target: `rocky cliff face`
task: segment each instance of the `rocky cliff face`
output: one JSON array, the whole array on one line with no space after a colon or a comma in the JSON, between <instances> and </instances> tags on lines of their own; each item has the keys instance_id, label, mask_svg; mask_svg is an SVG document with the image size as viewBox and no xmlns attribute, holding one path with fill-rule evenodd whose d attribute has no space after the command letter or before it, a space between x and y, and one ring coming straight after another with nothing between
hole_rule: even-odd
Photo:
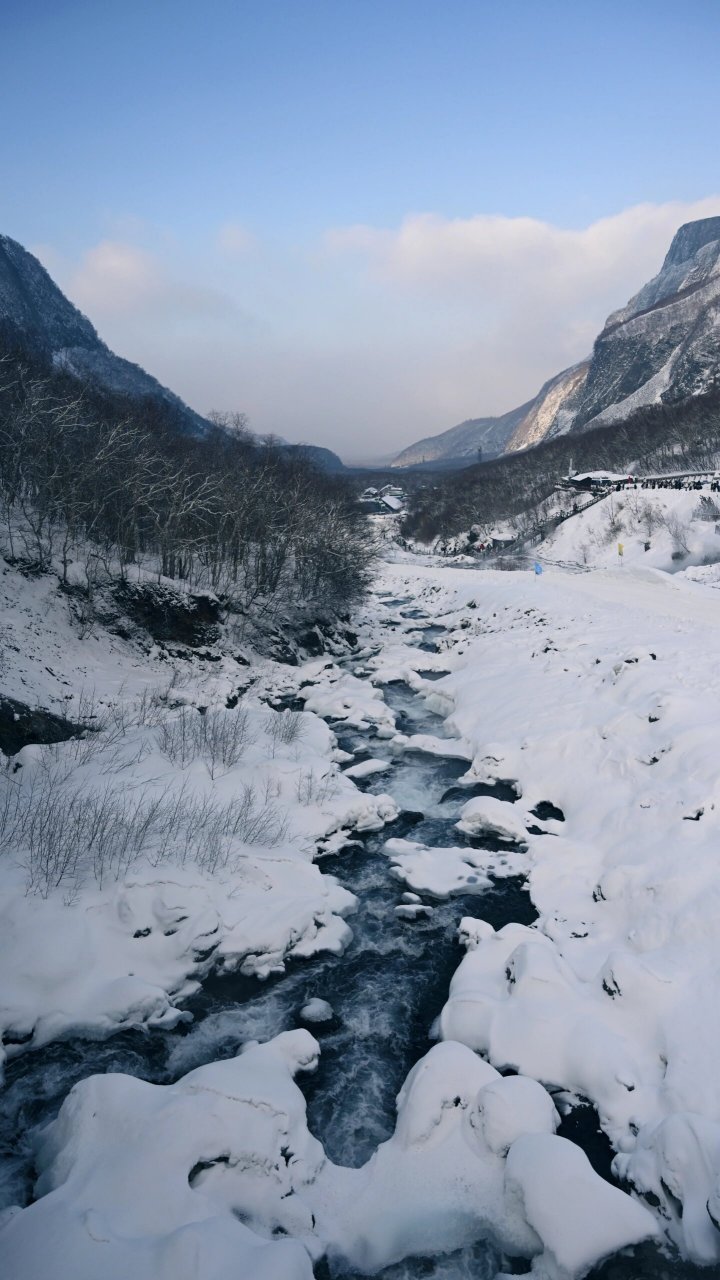
<instances>
[{"instance_id":1,"label":"rocky cliff face","mask_svg":"<svg viewBox=\"0 0 720 1280\"><path fill-rule=\"evenodd\" d=\"M178 423L187 431L200 432L207 430L207 423L175 395L137 365L115 355L101 340L89 320L65 297L38 260L16 241L0 234L0 321L5 331L34 352L43 355L79 380L107 390L135 398L151 397L171 407Z\"/></svg>"},{"instance_id":2,"label":"rocky cliff face","mask_svg":"<svg viewBox=\"0 0 720 1280\"><path fill-rule=\"evenodd\" d=\"M677 231L660 272L628 304L610 316L595 343L591 358L565 371L548 381L533 401L499 418L471 420L438 436L428 438L404 451L393 465L409 465L408 458L419 462L418 452L439 460L458 450L472 459L490 425L495 452L516 452L553 436L622 420L641 405L684 400L712 388L720 374L720 216L686 224Z\"/></svg>"},{"instance_id":3,"label":"rocky cliff face","mask_svg":"<svg viewBox=\"0 0 720 1280\"><path fill-rule=\"evenodd\" d=\"M586 381L549 427L547 435L579 430L624 418L634 409L644 404L679 401L710 389L720 370L720 216L684 225L675 235L661 271L627 305L610 316L595 344Z\"/></svg>"},{"instance_id":4,"label":"rocky cliff face","mask_svg":"<svg viewBox=\"0 0 720 1280\"><path fill-rule=\"evenodd\" d=\"M545 384L536 398L530 404L528 411L518 423L512 435L506 443L504 452L512 452L535 445L545 438L565 406L584 386L588 374L589 362L584 361L565 370Z\"/></svg>"}]
</instances>

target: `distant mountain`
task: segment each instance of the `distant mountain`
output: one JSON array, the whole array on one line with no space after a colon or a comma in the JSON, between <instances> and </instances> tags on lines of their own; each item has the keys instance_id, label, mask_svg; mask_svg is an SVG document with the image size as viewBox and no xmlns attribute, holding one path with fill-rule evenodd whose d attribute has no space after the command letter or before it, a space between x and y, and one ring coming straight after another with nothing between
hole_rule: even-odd
<instances>
[{"instance_id":1,"label":"distant mountain","mask_svg":"<svg viewBox=\"0 0 720 1280\"><path fill-rule=\"evenodd\" d=\"M344 472L348 469L338 455L326 447L304 444L288 444L284 443L282 447L287 454L300 456L304 457L317 468L329 472Z\"/></svg>"},{"instance_id":2,"label":"distant mountain","mask_svg":"<svg viewBox=\"0 0 720 1280\"><path fill-rule=\"evenodd\" d=\"M139 366L116 355L102 342L90 321L66 298L39 261L20 244L11 238L0 235L0 331L5 343L43 358L82 383L100 390L139 400L150 399L170 410L173 423L181 430L194 434L206 434L211 424ZM291 454L302 454L319 469L332 472L345 470L343 461L330 450L314 445L291 445L275 436L273 444ZM264 442L262 437L253 437L260 446Z\"/></svg>"},{"instance_id":3,"label":"distant mountain","mask_svg":"<svg viewBox=\"0 0 720 1280\"><path fill-rule=\"evenodd\" d=\"M471 419L436 436L419 441L398 455L393 466L408 466L416 462L466 457L471 462L481 447L485 457L522 450L554 436L622 420L639 407L650 404L679 402L714 387L720 373L720 216L684 224L675 235L661 270L626 306L610 316L595 343L591 357L550 379L532 401L499 417Z\"/></svg>"},{"instance_id":4,"label":"distant mountain","mask_svg":"<svg viewBox=\"0 0 720 1280\"><path fill-rule=\"evenodd\" d=\"M530 407L529 403L500 417L490 417L467 420L436 436L425 438L403 450L392 462L392 467L405 467L450 458L465 458L468 462L477 460L478 449L482 449L484 457L493 457L503 452L506 444L519 422Z\"/></svg>"},{"instance_id":5,"label":"distant mountain","mask_svg":"<svg viewBox=\"0 0 720 1280\"><path fill-rule=\"evenodd\" d=\"M0 320L6 333L10 333L35 353L49 358L53 364L83 382L108 391L139 399L149 397L170 407L179 425L190 433L204 432L209 428L206 420L192 410L178 397L140 367L114 354L100 339L91 323L64 295L38 260L17 242L0 234Z\"/></svg>"}]
</instances>

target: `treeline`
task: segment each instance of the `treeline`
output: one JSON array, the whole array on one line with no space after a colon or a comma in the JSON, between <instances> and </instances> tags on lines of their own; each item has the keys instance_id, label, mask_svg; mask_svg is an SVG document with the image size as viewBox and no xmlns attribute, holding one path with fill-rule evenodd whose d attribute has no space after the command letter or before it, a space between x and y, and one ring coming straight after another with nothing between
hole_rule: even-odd
<instances>
[{"instance_id":1,"label":"treeline","mask_svg":"<svg viewBox=\"0 0 720 1280\"><path fill-rule=\"evenodd\" d=\"M530 449L466 469L426 485L414 494L401 531L406 535L428 543L436 537L451 537L477 524L488 526L543 504L557 483L573 467L575 471L608 469L621 471L631 467L643 472L664 472L689 469L714 470L720 465L720 391L715 388L705 394L674 404L660 404L642 408L623 421L555 438Z\"/></svg>"},{"instance_id":2,"label":"treeline","mask_svg":"<svg viewBox=\"0 0 720 1280\"><path fill-rule=\"evenodd\" d=\"M140 402L85 386L65 372L52 369L43 357L7 344L0 360L0 508L6 555L32 562L40 571L56 565L64 580L78 581L78 565L88 592L105 575L124 577L138 566L226 596L241 611L258 610L268 603L330 615L343 611L366 588L373 552L367 525L343 479L318 471L306 458L253 442L246 432L221 419L201 438L180 433L172 407L152 398Z\"/></svg>"}]
</instances>

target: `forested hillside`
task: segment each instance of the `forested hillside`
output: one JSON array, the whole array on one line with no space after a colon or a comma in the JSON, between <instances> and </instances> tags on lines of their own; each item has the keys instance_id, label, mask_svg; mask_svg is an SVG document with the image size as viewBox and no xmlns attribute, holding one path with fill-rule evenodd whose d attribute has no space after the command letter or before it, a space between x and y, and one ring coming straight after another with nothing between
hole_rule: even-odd
<instances>
[{"instance_id":1,"label":"forested hillside","mask_svg":"<svg viewBox=\"0 0 720 1280\"><path fill-rule=\"evenodd\" d=\"M108 576L124 578L132 568L180 580L189 587L214 590L241 612L271 608L296 616L320 612L329 617L363 593L372 552L367 527L342 479L317 470L303 454L252 443L245 434L217 425L201 438L179 431L174 408L153 397L138 400L95 387L80 386L74 377L7 342L0 367L0 497L5 554L43 571L55 565L63 581L91 596L97 583Z\"/></svg>"},{"instance_id":2,"label":"forested hillside","mask_svg":"<svg viewBox=\"0 0 720 1280\"><path fill-rule=\"evenodd\" d=\"M605 468L614 470L669 471L687 468L714 469L720 464L720 390L714 386L710 391L678 404L660 404L641 408L625 420L569 436L559 436L530 449L466 469L414 493L403 527L404 534L427 541L439 535L448 536L466 530L476 523L495 521L515 514L543 501L572 466L578 471Z\"/></svg>"}]
</instances>

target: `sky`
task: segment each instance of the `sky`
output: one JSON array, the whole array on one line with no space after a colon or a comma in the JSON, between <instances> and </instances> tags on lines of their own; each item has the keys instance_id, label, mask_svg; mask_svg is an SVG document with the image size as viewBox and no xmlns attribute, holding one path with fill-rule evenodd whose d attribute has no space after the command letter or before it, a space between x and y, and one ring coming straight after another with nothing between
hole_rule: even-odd
<instances>
[{"instance_id":1,"label":"sky","mask_svg":"<svg viewBox=\"0 0 720 1280\"><path fill-rule=\"evenodd\" d=\"M377 460L468 418L503 412L530 398L547 378L586 355L605 318L656 272L680 223L719 212L720 0L503 0L3 0L0 48L0 229L32 250L116 352L141 364L199 411L245 411L256 431L332 447L347 461Z\"/></svg>"}]
</instances>

